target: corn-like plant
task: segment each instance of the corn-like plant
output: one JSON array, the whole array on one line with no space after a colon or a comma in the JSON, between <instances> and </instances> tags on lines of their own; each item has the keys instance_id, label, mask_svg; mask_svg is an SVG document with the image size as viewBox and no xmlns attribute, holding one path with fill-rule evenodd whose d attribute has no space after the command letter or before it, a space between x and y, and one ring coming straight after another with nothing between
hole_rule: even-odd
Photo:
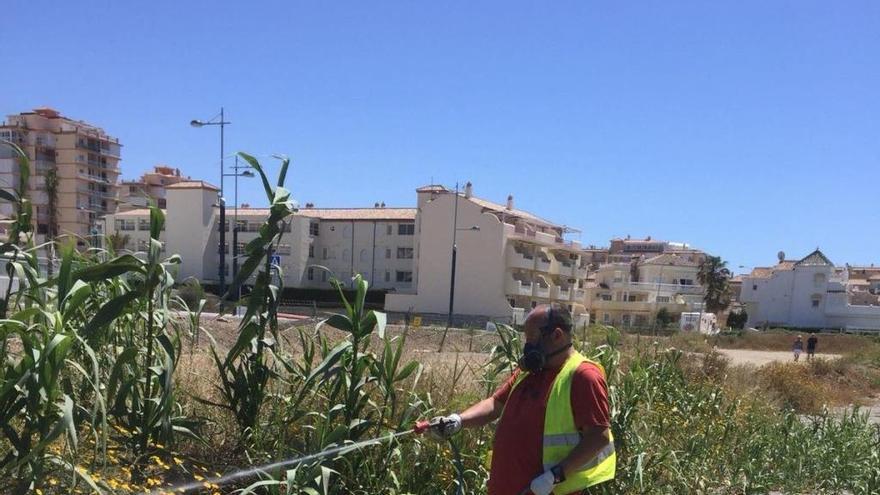
<instances>
[{"instance_id":1,"label":"corn-like plant","mask_svg":"<svg viewBox=\"0 0 880 495\"><path fill-rule=\"evenodd\" d=\"M229 409L234 415L243 437L252 432L267 394L267 385L272 372L266 356L274 350L279 340L277 311L279 303L279 295L283 289L280 267L271 267L272 254L282 237L286 218L295 211L288 189L283 188L289 164L288 158L283 158L276 186L272 187L260 163L253 157L245 153L238 154L259 174L270 206L270 213L259 229L259 235L247 244L245 250L246 259L226 294L220 296L228 300L256 272L256 277L247 299L246 311L240 322L238 338L223 358L215 345L211 345L212 356L220 376L219 390L224 403L210 403ZM273 270L279 270L279 276L273 277Z\"/></svg>"}]
</instances>

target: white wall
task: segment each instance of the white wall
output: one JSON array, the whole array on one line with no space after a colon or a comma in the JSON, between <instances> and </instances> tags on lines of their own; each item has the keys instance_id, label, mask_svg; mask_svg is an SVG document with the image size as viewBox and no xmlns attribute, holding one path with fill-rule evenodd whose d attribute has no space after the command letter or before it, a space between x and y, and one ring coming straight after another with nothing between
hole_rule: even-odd
<instances>
[{"instance_id":1,"label":"white wall","mask_svg":"<svg viewBox=\"0 0 880 495\"><path fill-rule=\"evenodd\" d=\"M456 233L457 258L454 312L458 314L506 318L511 316L511 308L505 296L505 254L506 242L503 225L493 214L483 214L480 207L460 197L458 203L458 228L467 229L475 225L481 227L479 231L463 230ZM423 313L448 313L451 266L453 215L455 194L443 194L424 204L418 214L417 221L421 225L417 271L417 294L390 294L386 296L386 309L390 311L412 311Z\"/></svg>"}]
</instances>

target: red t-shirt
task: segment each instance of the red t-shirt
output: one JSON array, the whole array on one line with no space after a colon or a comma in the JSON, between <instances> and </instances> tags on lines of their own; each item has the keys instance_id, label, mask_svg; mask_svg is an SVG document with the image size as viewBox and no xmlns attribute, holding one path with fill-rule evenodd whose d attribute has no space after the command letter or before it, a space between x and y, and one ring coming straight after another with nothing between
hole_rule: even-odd
<instances>
[{"instance_id":1,"label":"red t-shirt","mask_svg":"<svg viewBox=\"0 0 880 495\"><path fill-rule=\"evenodd\" d=\"M516 370L511 376L492 396L506 406L496 428L488 486L488 495L517 495L530 484L532 480L543 472L542 452L544 420L550 388L561 367L530 374L518 384L511 395L511 388L521 370ZM609 427L610 421L606 382L597 366L585 362L578 367L573 377L571 395L572 408L576 427L580 430L592 427Z\"/></svg>"}]
</instances>

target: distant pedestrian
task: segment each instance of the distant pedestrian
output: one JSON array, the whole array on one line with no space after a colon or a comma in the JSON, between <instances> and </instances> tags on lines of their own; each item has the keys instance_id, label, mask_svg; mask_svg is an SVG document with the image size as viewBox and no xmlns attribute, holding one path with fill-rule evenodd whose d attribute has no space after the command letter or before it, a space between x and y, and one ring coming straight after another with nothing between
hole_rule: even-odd
<instances>
[{"instance_id":1,"label":"distant pedestrian","mask_svg":"<svg viewBox=\"0 0 880 495\"><path fill-rule=\"evenodd\" d=\"M792 346L792 351L794 355L794 362L798 362L800 354L803 352L803 343L802 336L798 335Z\"/></svg>"},{"instance_id":2,"label":"distant pedestrian","mask_svg":"<svg viewBox=\"0 0 880 495\"><path fill-rule=\"evenodd\" d=\"M815 354L818 340L815 335L811 335L807 341L807 360L810 361L813 359Z\"/></svg>"}]
</instances>

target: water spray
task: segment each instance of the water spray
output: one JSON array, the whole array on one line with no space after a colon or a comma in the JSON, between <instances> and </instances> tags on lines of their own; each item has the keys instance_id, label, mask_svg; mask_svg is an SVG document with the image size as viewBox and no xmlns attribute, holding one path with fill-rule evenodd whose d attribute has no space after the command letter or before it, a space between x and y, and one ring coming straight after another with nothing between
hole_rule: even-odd
<instances>
[{"instance_id":1,"label":"water spray","mask_svg":"<svg viewBox=\"0 0 880 495\"><path fill-rule=\"evenodd\" d=\"M253 476L259 473L297 465L337 454L343 455L370 445L379 445L394 439L414 433L422 433L427 427L427 422L423 428L421 421L416 428L354 443L328 449L312 454L273 463L232 472L222 476L189 483L181 485L152 490L149 495L158 495L171 492L186 493L191 490L203 489L206 484L217 485L223 485L236 480Z\"/></svg>"}]
</instances>

